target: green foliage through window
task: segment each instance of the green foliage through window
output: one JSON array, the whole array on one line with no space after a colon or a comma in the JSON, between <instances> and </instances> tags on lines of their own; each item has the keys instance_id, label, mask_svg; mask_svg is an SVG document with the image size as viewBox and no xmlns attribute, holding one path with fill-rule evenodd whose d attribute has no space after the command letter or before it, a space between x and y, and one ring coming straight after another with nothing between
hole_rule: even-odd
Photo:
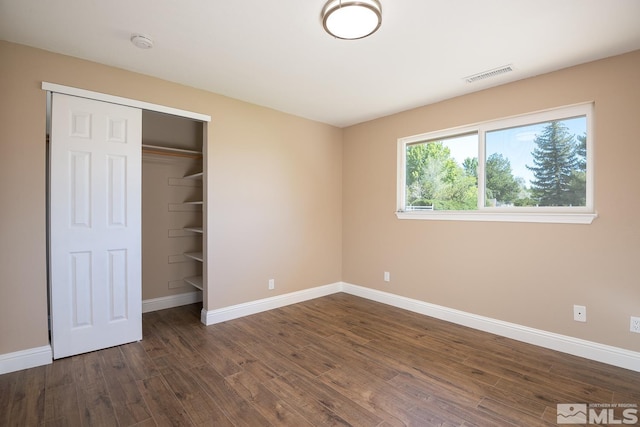
<instances>
[{"instance_id":1,"label":"green foliage through window","mask_svg":"<svg viewBox=\"0 0 640 427\"><path fill-rule=\"evenodd\" d=\"M464 141L465 137L455 137L445 141L436 141L411 145L407 146L406 153L407 177L406 181L407 189L407 205L409 209L420 210L468 210L477 208L478 191L477 182L477 159L475 159L475 167L471 167L474 159L468 158L467 166L458 163L452 154L449 145L463 144L471 142L478 146L476 137L471 141Z\"/></svg>"}]
</instances>

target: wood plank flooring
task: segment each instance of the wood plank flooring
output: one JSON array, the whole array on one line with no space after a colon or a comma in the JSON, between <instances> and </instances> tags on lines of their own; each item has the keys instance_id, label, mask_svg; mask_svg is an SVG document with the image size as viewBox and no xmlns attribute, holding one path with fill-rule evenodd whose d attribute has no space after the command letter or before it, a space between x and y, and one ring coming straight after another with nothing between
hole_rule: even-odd
<instances>
[{"instance_id":1,"label":"wood plank flooring","mask_svg":"<svg viewBox=\"0 0 640 427\"><path fill-rule=\"evenodd\" d=\"M143 315L143 341L59 360L51 365L0 375L0 426L405 426L523 426L556 425L557 403L640 403L640 373L594 362L444 322L346 294L337 294L207 327L199 322L199 306L193 305Z\"/></svg>"}]
</instances>

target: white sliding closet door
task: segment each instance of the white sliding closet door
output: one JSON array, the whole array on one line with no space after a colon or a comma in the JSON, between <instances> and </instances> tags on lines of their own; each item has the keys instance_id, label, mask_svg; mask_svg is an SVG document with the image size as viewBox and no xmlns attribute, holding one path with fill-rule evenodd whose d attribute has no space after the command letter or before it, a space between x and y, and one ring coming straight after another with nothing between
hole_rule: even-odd
<instances>
[{"instance_id":1,"label":"white sliding closet door","mask_svg":"<svg viewBox=\"0 0 640 427\"><path fill-rule=\"evenodd\" d=\"M50 161L50 293L52 324L52 346L55 359L140 340L142 336L141 291L141 136L142 118L140 109L54 93L52 102Z\"/></svg>"}]
</instances>

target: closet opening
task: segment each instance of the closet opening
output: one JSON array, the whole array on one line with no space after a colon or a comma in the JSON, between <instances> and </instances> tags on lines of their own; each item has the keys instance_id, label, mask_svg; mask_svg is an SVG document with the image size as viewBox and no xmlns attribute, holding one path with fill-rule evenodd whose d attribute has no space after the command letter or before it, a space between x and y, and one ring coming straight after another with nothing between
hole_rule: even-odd
<instances>
[{"instance_id":1,"label":"closet opening","mask_svg":"<svg viewBox=\"0 0 640 427\"><path fill-rule=\"evenodd\" d=\"M47 272L51 347L54 360L142 339L141 313L205 301L202 311L206 312L207 274L206 219L207 123L212 119L207 115L81 89L43 82L42 89L46 91L47 201Z\"/></svg>"},{"instance_id":2,"label":"closet opening","mask_svg":"<svg viewBox=\"0 0 640 427\"><path fill-rule=\"evenodd\" d=\"M202 301L203 279L203 195L203 143L205 136L204 122L191 119L147 110L142 110L142 289L143 313L160 309Z\"/></svg>"}]
</instances>

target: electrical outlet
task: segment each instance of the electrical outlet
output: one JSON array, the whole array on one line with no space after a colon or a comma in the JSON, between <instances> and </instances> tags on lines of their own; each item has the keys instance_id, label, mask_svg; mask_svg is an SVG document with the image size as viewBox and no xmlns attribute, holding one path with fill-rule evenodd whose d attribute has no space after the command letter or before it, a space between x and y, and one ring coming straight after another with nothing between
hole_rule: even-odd
<instances>
[{"instance_id":1,"label":"electrical outlet","mask_svg":"<svg viewBox=\"0 0 640 427\"><path fill-rule=\"evenodd\" d=\"M586 322L586 307L584 306L575 305L573 306L574 312L574 320L580 322Z\"/></svg>"},{"instance_id":2,"label":"electrical outlet","mask_svg":"<svg viewBox=\"0 0 640 427\"><path fill-rule=\"evenodd\" d=\"M384 281L386 282L390 282L390 273L385 271L384 274Z\"/></svg>"},{"instance_id":3,"label":"electrical outlet","mask_svg":"<svg viewBox=\"0 0 640 427\"><path fill-rule=\"evenodd\" d=\"M275 287L275 279L269 279L268 284L268 288L269 290L273 290Z\"/></svg>"},{"instance_id":4,"label":"electrical outlet","mask_svg":"<svg viewBox=\"0 0 640 427\"><path fill-rule=\"evenodd\" d=\"M640 317L635 317L631 316L630 319L630 331L636 333L640 333Z\"/></svg>"}]
</instances>

